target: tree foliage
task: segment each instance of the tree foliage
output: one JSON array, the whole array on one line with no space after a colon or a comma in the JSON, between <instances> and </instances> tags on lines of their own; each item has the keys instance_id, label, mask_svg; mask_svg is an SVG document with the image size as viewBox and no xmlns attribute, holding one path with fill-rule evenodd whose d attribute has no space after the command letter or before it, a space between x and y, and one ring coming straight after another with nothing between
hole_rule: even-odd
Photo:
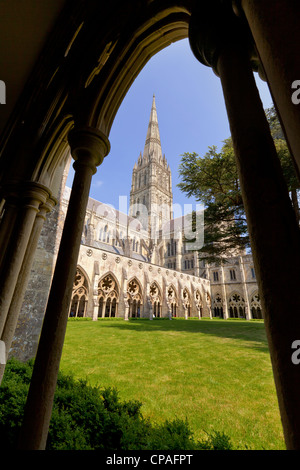
<instances>
[{"instance_id":1,"label":"tree foliage","mask_svg":"<svg viewBox=\"0 0 300 470\"><path fill-rule=\"evenodd\" d=\"M177 186L189 197L194 196L196 201L202 203L205 209L205 215L204 246L199 250L201 258L210 263L218 263L228 257L232 256L236 253L250 248L250 242L247 230L247 224L232 141L229 137L224 141L220 153L215 146L209 147L208 151L202 158L196 153L184 153L179 167L179 174L182 180ZM296 216L299 222L299 210L297 196L297 190L300 186L298 177L274 107L266 110L266 114L277 152L295 211Z\"/></svg>"}]
</instances>

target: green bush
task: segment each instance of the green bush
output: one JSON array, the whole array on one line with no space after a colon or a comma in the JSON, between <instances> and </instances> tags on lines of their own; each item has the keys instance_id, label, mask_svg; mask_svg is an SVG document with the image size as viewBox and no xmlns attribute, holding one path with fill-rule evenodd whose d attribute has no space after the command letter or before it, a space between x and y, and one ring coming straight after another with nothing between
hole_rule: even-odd
<instances>
[{"instance_id":1,"label":"green bush","mask_svg":"<svg viewBox=\"0 0 300 470\"><path fill-rule=\"evenodd\" d=\"M180 420L167 421L161 425L152 425L149 420L143 417L141 411L141 403L134 401L121 402L115 389L109 388L102 390L98 387L93 387L83 380L77 380L60 372L58 379L47 443L47 450L185 450L208 449L231 449L230 441L226 436L216 433L208 436L206 441L195 441L187 422ZM33 362L24 364L12 358L7 364L5 373L0 390L0 436L1 448L12 449L16 447L20 427L32 372Z\"/></svg>"}]
</instances>

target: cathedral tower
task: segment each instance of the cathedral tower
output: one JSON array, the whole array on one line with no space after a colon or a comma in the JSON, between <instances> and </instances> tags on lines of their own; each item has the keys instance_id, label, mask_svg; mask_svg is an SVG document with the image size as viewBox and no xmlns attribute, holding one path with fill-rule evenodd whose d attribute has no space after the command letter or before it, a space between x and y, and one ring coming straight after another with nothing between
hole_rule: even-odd
<instances>
[{"instance_id":1,"label":"cathedral tower","mask_svg":"<svg viewBox=\"0 0 300 470\"><path fill-rule=\"evenodd\" d=\"M147 218L149 233L152 237L154 232L157 234L162 228L164 224L169 222L172 217L172 204L173 200L172 191L171 171L166 159L162 152L155 100L154 94L153 99L148 127L143 154L141 152L137 162L134 166L132 176L132 183L130 195L130 215L139 218L144 223Z\"/></svg>"}]
</instances>

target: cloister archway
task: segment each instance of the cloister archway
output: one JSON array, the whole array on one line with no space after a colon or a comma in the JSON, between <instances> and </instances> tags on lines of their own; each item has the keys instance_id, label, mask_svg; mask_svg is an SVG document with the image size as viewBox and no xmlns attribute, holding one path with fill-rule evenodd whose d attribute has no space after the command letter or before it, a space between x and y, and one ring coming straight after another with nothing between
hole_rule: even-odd
<instances>
[{"instance_id":1,"label":"cloister archway","mask_svg":"<svg viewBox=\"0 0 300 470\"><path fill-rule=\"evenodd\" d=\"M128 282L127 291L127 296L128 296L127 300L129 307L129 318L140 318L141 314L141 310L143 302L143 297L142 288L139 282L136 277L134 277Z\"/></svg>"},{"instance_id":2,"label":"cloister archway","mask_svg":"<svg viewBox=\"0 0 300 470\"><path fill-rule=\"evenodd\" d=\"M177 316L178 302L177 292L173 284L172 284L168 286L167 291L167 303L169 307L170 312L172 317L176 317Z\"/></svg>"},{"instance_id":3,"label":"cloister archway","mask_svg":"<svg viewBox=\"0 0 300 470\"><path fill-rule=\"evenodd\" d=\"M77 267L76 274L73 286L71 303L69 313L69 317L85 317L87 309L89 288L89 284L87 276L80 267Z\"/></svg>"},{"instance_id":4,"label":"cloister archway","mask_svg":"<svg viewBox=\"0 0 300 470\"><path fill-rule=\"evenodd\" d=\"M286 442L289 448L300 448L299 374L290 360L290 348L299 325L299 286L300 271L299 228L296 223L256 88L252 71L259 68L268 80L296 165L300 167L299 113L291 99L291 86L299 71L299 59L297 55L299 3L278 0L276 9L268 2L246 0L238 1L151 0L123 2L61 2L60 16L55 15L55 26L47 24L47 39L44 34L29 65L31 76L26 75L26 84L1 140L0 170L2 198L6 209L1 225L2 255L0 290L0 321L4 336L7 322L14 324L19 308L10 308L17 303L16 295L29 279L25 268L33 259L41 222L54 200L53 187L59 188L58 176L68 140L75 163L75 176L68 210L34 367L34 378L28 397L21 437L23 448L44 448L48 429L59 362L63 345L87 200L92 176L109 151L109 134L113 120L130 85L149 58L171 42L187 36L188 24L191 45L198 60L213 69L220 76L232 131L244 200L256 262L255 268L259 284ZM278 272L278 254L284 247L284 255ZM270 239L270 232L277 235ZM289 292L295 293L292 300Z\"/></svg>"},{"instance_id":5,"label":"cloister archway","mask_svg":"<svg viewBox=\"0 0 300 470\"><path fill-rule=\"evenodd\" d=\"M118 283L115 277L112 273L107 273L99 280L98 287L98 300L99 304L98 313L98 318L112 317L116 317L118 313L119 294L120 290L119 291Z\"/></svg>"}]
</instances>

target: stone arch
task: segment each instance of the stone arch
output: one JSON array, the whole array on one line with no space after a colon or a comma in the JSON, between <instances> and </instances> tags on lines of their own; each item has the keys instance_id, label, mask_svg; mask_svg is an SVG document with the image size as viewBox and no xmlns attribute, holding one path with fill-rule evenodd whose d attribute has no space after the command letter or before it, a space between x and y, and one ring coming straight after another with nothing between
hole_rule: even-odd
<instances>
[{"instance_id":1,"label":"stone arch","mask_svg":"<svg viewBox=\"0 0 300 470\"><path fill-rule=\"evenodd\" d=\"M167 302L169 307L170 313L171 311L171 316L176 317L177 315L178 302L178 298L177 291L173 284L170 284L167 288Z\"/></svg>"},{"instance_id":2,"label":"stone arch","mask_svg":"<svg viewBox=\"0 0 300 470\"><path fill-rule=\"evenodd\" d=\"M118 307L120 292L120 287L118 282L116 278L113 273L108 272L102 276L98 283L98 299L99 305L98 314L98 318L111 317L116 317L118 312Z\"/></svg>"},{"instance_id":3,"label":"stone arch","mask_svg":"<svg viewBox=\"0 0 300 470\"><path fill-rule=\"evenodd\" d=\"M212 315L215 317L219 317L224 318L223 305L223 300L222 295L218 292L214 295L213 299L212 308Z\"/></svg>"},{"instance_id":4,"label":"stone arch","mask_svg":"<svg viewBox=\"0 0 300 470\"><path fill-rule=\"evenodd\" d=\"M197 288L194 293L194 299L196 308L198 312L199 317L200 319L203 315L203 300L199 289Z\"/></svg>"},{"instance_id":5,"label":"stone arch","mask_svg":"<svg viewBox=\"0 0 300 470\"><path fill-rule=\"evenodd\" d=\"M150 285L150 301L152 305L152 311L154 316L157 317L161 317L162 299L161 289L156 281L153 281Z\"/></svg>"},{"instance_id":6,"label":"stone arch","mask_svg":"<svg viewBox=\"0 0 300 470\"><path fill-rule=\"evenodd\" d=\"M141 315L141 309L143 302L143 292L142 287L140 283L136 277L133 277L128 281L127 286L127 300L129 307L129 317L135 318L139 318Z\"/></svg>"},{"instance_id":7,"label":"stone arch","mask_svg":"<svg viewBox=\"0 0 300 470\"><path fill-rule=\"evenodd\" d=\"M188 318L191 314L191 295L189 290L186 286L183 290L182 295L182 301L183 307L185 311L185 316L188 316Z\"/></svg>"},{"instance_id":8,"label":"stone arch","mask_svg":"<svg viewBox=\"0 0 300 470\"><path fill-rule=\"evenodd\" d=\"M89 284L88 277L84 269L79 266L77 268L75 277L73 285L71 301L69 312L69 317L84 317L86 316L88 300L89 288Z\"/></svg>"},{"instance_id":9,"label":"stone arch","mask_svg":"<svg viewBox=\"0 0 300 470\"><path fill-rule=\"evenodd\" d=\"M251 314L251 315L253 319L262 319L263 317L261 304L259 292L255 290L251 296L250 306Z\"/></svg>"},{"instance_id":10,"label":"stone arch","mask_svg":"<svg viewBox=\"0 0 300 470\"><path fill-rule=\"evenodd\" d=\"M229 317L232 318L245 318L246 312L245 314L246 305L244 297L239 293L239 292L235 291L230 294L228 301L228 305Z\"/></svg>"},{"instance_id":11,"label":"stone arch","mask_svg":"<svg viewBox=\"0 0 300 470\"><path fill-rule=\"evenodd\" d=\"M97 74L88 86L93 88L95 94L91 101L93 105L89 114L89 125L99 129L108 136L116 114L124 98L132 83L149 60L157 53L174 42L188 37L188 28L190 16L189 7L184 5L169 6L158 4L153 7L158 11L154 12L148 7L144 8L142 23L137 24L131 35L122 43L117 38L117 34L111 41L108 53L108 59L106 65L106 74Z\"/></svg>"}]
</instances>

